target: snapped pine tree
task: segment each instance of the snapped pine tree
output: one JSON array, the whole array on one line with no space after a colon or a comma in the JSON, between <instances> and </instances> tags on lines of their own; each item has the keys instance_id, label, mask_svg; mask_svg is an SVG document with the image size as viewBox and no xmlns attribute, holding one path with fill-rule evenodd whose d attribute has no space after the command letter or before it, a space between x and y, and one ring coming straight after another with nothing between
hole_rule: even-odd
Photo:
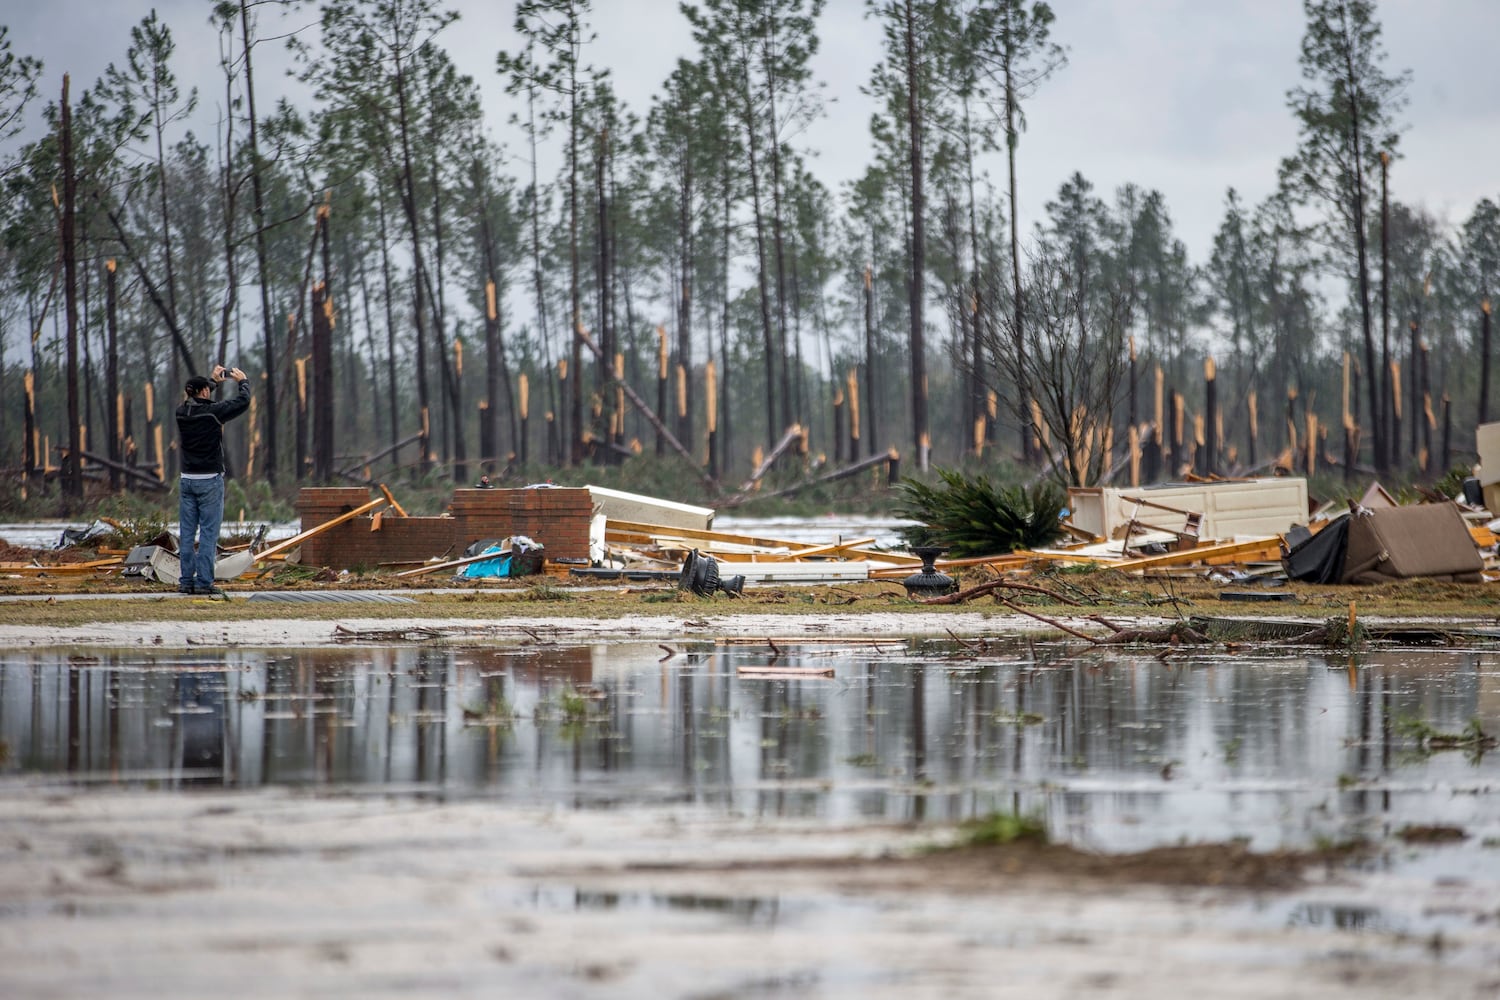
<instances>
[{"instance_id":1,"label":"snapped pine tree","mask_svg":"<svg viewBox=\"0 0 1500 1000\"><path fill-rule=\"evenodd\" d=\"M982 475L971 478L956 470L937 469L940 486L906 478L897 485L899 497L895 510L898 516L922 523L902 530L902 539L912 546L937 545L945 547L949 555L956 558L995 555L1046 544L1057 536L1059 519L1066 501L1054 485L1044 483L1028 490L1023 487L997 487Z\"/></svg>"}]
</instances>

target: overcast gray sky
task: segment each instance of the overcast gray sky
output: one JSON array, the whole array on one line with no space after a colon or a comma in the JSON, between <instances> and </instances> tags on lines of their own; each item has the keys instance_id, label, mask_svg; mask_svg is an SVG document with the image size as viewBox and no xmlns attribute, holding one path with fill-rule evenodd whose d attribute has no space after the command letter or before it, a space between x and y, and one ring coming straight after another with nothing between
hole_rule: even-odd
<instances>
[{"instance_id":1,"label":"overcast gray sky","mask_svg":"<svg viewBox=\"0 0 1500 1000\"><path fill-rule=\"evenodd\" d=\"M1230 185L1254 205L1274 188L1278 161L1295 146L1295 129L1285 106L1285 92L1300 81L1297 61L1303 21L1301 0L1055 0L1055 40L1068 47L1070 63L1031 102L1019 160L1022 224L1030 228L1062 181L1076 169L1107 199L1126 181L1161 190L1195 261L1204 260ZM1494 53L1500 30L1500 3L1495 0L1387 0L1378 6L1391 70L1412 69L1400 162L1392 169L1392 197L1424 206L1452 225L1460 223L1480 197L1500 198L1500 60ZM75 89L92 84L112 61L122 63L131 28L154 7L174 31L179 81L198 85L204 107L198 124L207 141L223 90L215 33L207 22L212 0L6 0L4 15L15 50L45 60L44 96L55 100L64 71L72 73ZM822 46L815 68L830 101L825 116L803 139L823 180L835 189L861 172L872 156L867 124L872 107L859 92L879 54L880 33L861 0L829 0L819 30ZM585 58L611 70L620 95L642 116L678 57L694 55L690 34L674 0L595 0L596 39ZM442 38L459 66L479 82L495 136L518 149L523 141L505 125L513 106L493 68L496 51L515 48L512 0L454 0L462 19ZM290 86L268 70L259 78L268 93ZM1003 183L1003 165L997 159L987 167Z\"/></svg>"}]
</instances>

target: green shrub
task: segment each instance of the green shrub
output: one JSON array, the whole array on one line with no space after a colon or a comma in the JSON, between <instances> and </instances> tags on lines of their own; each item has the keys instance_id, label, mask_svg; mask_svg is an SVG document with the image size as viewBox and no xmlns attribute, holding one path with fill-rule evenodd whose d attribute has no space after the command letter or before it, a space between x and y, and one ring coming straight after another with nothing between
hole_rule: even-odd
<instances>
[{"instance_id":1,"label":"green shrub","mask_svg":"<svg viewBox=\"0 0 1500 1000\"><path fill-rule=\"evenodd\" d=\"M1045 823L1039 818L1034 816L996 812L962 824L963 842L971 846L997 846L1019 841L1028 841L1036 843L1046 843L1048 839Z\"/></svg>"},{"instance_id":2,"label":"green shrub","mask_svg":"<svg viewBox=\"0 0 1500 1000\"><path fill-rule=\"evenodd\" d=\"M902 538L910 545L941 545L955 558L993 555L1046 544L1056 536L1059 517L1065 505L1064 497L1053 485L1044 483L1028 490L1020 486L1004 488L995 486L983 475L967 476L957 470L939 469L940 487L905 478L897 487L900 494L896 514L922 523L902 530Z\"/></svg>"}]
</instances>

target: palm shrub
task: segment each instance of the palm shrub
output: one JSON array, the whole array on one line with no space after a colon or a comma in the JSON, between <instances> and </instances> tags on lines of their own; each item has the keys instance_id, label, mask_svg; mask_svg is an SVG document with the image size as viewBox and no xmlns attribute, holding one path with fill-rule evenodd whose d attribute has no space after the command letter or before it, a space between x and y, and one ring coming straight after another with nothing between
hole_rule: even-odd
<instances>
[{"instance_id":1,"label":"palm shrub","mask_svg":"<svg viewBox=\"0 0 1500 1000\"><path fill-rule=\"evenodd\" d=\"M971 478L956 470L936 469L940 484L933 485L906 478L897 485L896 515L921 523L902 529L901 536L908 545L944 545L954 558L993 555L1046 544L1055 537L1066 500L1053 484L1044 483L1027 490L1024 486L997 487L981 474Z\"/></svg>"}]
</instances>

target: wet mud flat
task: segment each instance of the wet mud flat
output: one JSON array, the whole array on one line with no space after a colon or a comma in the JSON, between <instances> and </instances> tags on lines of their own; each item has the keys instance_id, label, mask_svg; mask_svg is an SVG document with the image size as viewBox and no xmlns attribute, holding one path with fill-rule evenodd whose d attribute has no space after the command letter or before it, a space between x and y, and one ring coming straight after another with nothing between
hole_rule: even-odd
<instances>
[{"instance_id":1,"label":"wet mud flat","mask_svg":"<svg viewBox=\"0 0 1500 1000\"><path fill-rule=\"evenodd\" d=\"M1491 996L1497 984L1493 883L1442 884L1384 873L1321 876L1295 890L1199 888L1061 875L1025 864L995 868L1000 855L908 856L933 835L907 829L830 827L710 816L684 807L585 811L270 790L173 796L113 792L86 795L6 788L0 859L0 989L6 996L245 997L317 995L738 997L743 996L1163 996L1328 997ZM1408 927L1436 922L1441 929L1415 934Z\"/></svg>"},{"instance_id":2,"label":"wet mud flat","mask_svg":"<svg viewBox=\"0 0 1500 1000\"><path fill-rule=\"evenodd\" d=\"M240 647L41 646L0 649L0 996L544 995L549 996L1491 996L1500 984L1500 765L1486 746L1434 742L1434 735L1500 729L1500 655L1483 649L1209 652L1173 656L1042 642L977 644L948 636L681 637L669 644L614 634L593 639ZM1048 842L971 843L996 817L1025 818Z\"/></svg>"}]
</instances>

